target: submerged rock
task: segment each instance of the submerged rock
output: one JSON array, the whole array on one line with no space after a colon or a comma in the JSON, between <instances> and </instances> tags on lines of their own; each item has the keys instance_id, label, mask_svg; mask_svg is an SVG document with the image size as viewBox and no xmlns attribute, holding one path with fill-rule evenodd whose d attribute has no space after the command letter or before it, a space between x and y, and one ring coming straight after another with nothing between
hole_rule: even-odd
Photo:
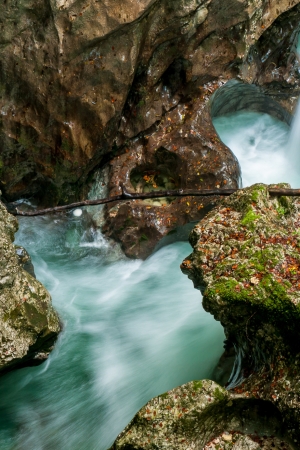
<instances>
[{"instance_id":1,"label":"submerged rock","mask_svg":"<svg viewBox=\"0 0 300 450\"><path fill-rule=\"evenodd\" d=\"M8 213L4 206L0 201L0 373L22 366L38 364L47 358L60 330L60 324L58 316L51 304L51 299L49 294L39 281L35 279L32 265L28 253L21 247L13 246L14 235L18 228L18 224L15 218Z\"/></svg>"}]
</instances>

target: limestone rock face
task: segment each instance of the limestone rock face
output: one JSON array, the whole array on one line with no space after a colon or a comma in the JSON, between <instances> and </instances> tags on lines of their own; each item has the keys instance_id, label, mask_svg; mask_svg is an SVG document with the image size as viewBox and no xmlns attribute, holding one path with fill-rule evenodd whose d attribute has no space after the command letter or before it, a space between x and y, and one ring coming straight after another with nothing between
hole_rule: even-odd
<instances>
[{"instance_id":1,"label":"limestone rock face","mask_svg":"<svg viewBox=\"0 0 300 450\"><path fill-rule=\"evenodd\" d=\"M0 201L0 324L0 374L15 367L19 367L30 364L36 364L43 361L48 355L60 330L60 325L57 313L52 308L50 295L46 290L28 271L24 269L23 265L31 270L28 254L18 247L16 252L16 248L13 244L14 234L18 228L17 220L8 212Z\"/></svg>"},{"instance_id":2,"label":"limestone rock face","mask_svg":"<svg viewBox=\"0 0 300 450\"><path fill-rule=\"evenodd\" d=\"M233 194L204 218L192 231L189 239L195 251L182 262L182 270L193 280L195 287L202 291L204 308L223 324L227 339L236 349L236 363L229 384L229 388L234 388L237 394L271 401L281 411L286 428L294 442L300 442L299 425L300 417L299 388L300 372L299 368L300 348L300 298L299 294L300 272L300 224L299 220L300 204L298 197L279 197L269 196L266 185L258 184Z\"/></svg>"},{"instance_id":3,"label":"limestone rock face","mask_svg":"<svg viewBox=\"0 0 300 450\"><path fill-rule=\"evenodd\" d=\"M184 188L209 189L236 188L240 183L240 171L238 162L230 150L221 142L216 134L211 121L208 97L206 101L196 100L193 104L179 105L167 113L158 126L155 132L148 136L139 138L128 147L128 151L111 161L111 168L109 185L110 195L118 195L121 181L129 191L146 192L161 190ZM154 200L121 203L108 207L104 230L111 237L121 242L127 256L145 258L150 254L158 241L163 237L190 222L199 221L218 201L218 197L194 197L190 196L181 198L165 198ZM217 82L209 88L212 92L220 86ZM202 91L204 96L211 93L207 89Z\"/></svg>"},{"instance_id":4,"label":"limestone rock face","mask_svg":"<svg viewBox=\"0 0 300 450\"><path fill-rule=\"evenodd\" d=\"M208 406L213 404L219 398L223 399L224 406L228 400L228 393L213 382L208 380L191 382L174 389L153 399L139 411L137 415L124 431L120 435L117 440L114 448L119 449L127 449L126 445L135 450L141 448L174 449L183 450L189 448L195 437L195 426L199 429L203 412ZM198 449L205 444L205 437L198 433L198 438L196 444ZM212 429L210 429L206 435L211 435Z\"/></svg>"}]
</instances>

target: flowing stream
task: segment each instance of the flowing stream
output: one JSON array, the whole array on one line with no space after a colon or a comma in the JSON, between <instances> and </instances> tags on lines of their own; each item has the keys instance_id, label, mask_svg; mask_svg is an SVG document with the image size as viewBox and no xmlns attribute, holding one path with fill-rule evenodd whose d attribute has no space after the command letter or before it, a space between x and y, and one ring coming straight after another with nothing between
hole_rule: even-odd
<instances>
[{"instance_id":1,"label":"flowing stream","mask_svg":"<svg viewBox=\"0 0 300 450\"><path fill-rule=\"evenodd\" d=\"M32 256L37 276L51 292L54 306L58 310L64 324L64 329L48 361L37 367L24 369L8 374L0 380L0 450L106 450L139 408L152 397L190 380L210 377L222 350L224 335L222 327L201 307L201 295L180 271L179 264L191 250L188 243L180 242L162 248L145 261L131 261L120 257L100 234L88 234L83 231L82 218L70 215L69 218L21 218L17 242L25 247ZM275 182L288 181L298 188L297 172L286 159L287 126L267 115L252 113L241 113L213 120L221 138L234 152L240 161L245 186L256 182Z\"/></svg>"},{"instance_id":2,"label":"flowing stream","mask_svg":"<svg viewBox=\"0 0 300 450\"><path fill-rule=\"evenodd\" d=\"M33 257L37 278L42 281L52 294L53 302L64 323L64 329L54 350L47 361L38 367L24 369L8 374L2 378L0 386L0 449L52 450L106 450L139 409L151 398L171 388L191 380L209 377L222 352L224 334L221 325L202 309L200 292L194 289L187 277L182 275L178 265L191 249L187 243L181 242L163 248L143 262L124 259L112 261L118 255L113 255L110 247L99 233L88 239L83 232L80 219L21 218L17 241L26 247Z\"/></svg>"}]
</instances>

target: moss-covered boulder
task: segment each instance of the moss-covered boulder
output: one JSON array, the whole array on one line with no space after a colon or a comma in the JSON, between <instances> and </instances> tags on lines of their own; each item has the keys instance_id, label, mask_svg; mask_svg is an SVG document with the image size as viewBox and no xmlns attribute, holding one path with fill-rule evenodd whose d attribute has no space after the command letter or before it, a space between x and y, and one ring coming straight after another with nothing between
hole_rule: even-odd
<instances>
[{"instance_id":1,"label":"moss-covered boulder","mask_svg":"<svg viewBox=\"0 0 300 450\"><path fill-rule=\"evenodd\" d=\"M51 299L49 294L43 286L25 269L26 265L31 268L27 252L13 244L14 234L18 228L18 224L15 218L8 213L4 206L0 201L0 374L15 367L42 362L48 355L60 330L60 325L58 316L51 304Z\"/></svg>"},{"instance_id":2,"label":"moss-covered boulder","mask_svg":"<svg viewBox=\"0 0 300 450\"><path fill-rule=\"evenodd\" d=\"M299 414L300 376L299 366L300 350L300 230L299 225L300 203L297 197L269 196L267 185L258 184L239 191L225 200L211 212L195 227L190 236L190 241L194 249L193 253L182 262L182 270L193 280L195 287L202 291L204 308L211 313L223 324L228 341L235 347L237 356L234 369L228 387L233 388L238 395L268 400L274 403L283 414L283 419L293 441L300 442Z\"/></svg>"},{"instance_id":3,"label":"moss-covered boulder","mask_svg":"<svg viewBox=\"0 0 300 450\"><path fill-rule=\"evenodd\" d=\"M194 429L196 424L199 426L199 420L201 423L201 413L210 405L214 403L215 399L221 399L224 403L228 402L228 395L224 389L220 388L214 383L208 380L191 382L174 389L159 396L153 399L140 410L133 420L117 439L114 449L138 449L143 448L148 449L175 448L179 450L185 450L194 441L195 435ZM198 441L204 443L203 436L199 436Z\"/></svg>"},{"instance_id":4,"label":"moss-covered boulder","mask_svg":"<svg viewBox=\"0 0 300 450\"><path fill-rule=\"evenodd\" d=\"M238 398L210 380L193 381L171 390L149 401L136 415L131 422L119 436L110 450L162 450L174 450L233 449L259 449L259 446L254 446L256 442L270 443L270 448L275 449L283 448L290 449L287 443L279 439L274 439L274 435L282 435L283 431L281 415L271 403L253 399L249 401L242 398ZM280 445L271 445L274 441Z\"/></svg>"}]
</instances>

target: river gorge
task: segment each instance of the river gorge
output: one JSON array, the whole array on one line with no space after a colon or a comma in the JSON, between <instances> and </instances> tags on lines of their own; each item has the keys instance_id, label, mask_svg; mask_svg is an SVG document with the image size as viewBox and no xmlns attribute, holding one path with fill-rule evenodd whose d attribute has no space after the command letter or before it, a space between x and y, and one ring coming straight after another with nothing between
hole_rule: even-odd
<instances>
[{"instance_id":1,"label":"river gorge","mask_svg":"<svg viewBox=\"0 0 300 450\"><path fill-rule=\"evenodd\" d=\"M127 259L99 233L88 233L82 226L82 219L75 217L71 212L65 217L56 216L19 219L20 228L15 241L26 248L32 257L37 277L51 293L54 305L63 321L63 331L49 359L41 366L23 369L6 375L1 380L1 404L0 441L2 449L93 449L106 450L139 409L151 398L190 380L210 378L222 352L224 334L221 325L201 308L201 295L181 273L179 267L182 260L190 251L189 243L179 242L163 247L145 261ZM256 113L246 113L218 119L215 125L221 137L233 150L240 149L239 162L249 184L261 181L269 183L279 180L289 181L285 144L289 134L288 127L266 115ZM267 173L270 163L270 151L275 148L277 161L271 165L271 174ZM226 133L230 138L230 142L226 142Z\"/></svg>"},{"instance_id":2,"label":"river gorge","mask_svg":"<svg viewBox=\"0 0 300 450\"><path fill-rule=\"evenodd\" d=\"M199 231L202 221L208 229L212 219L217 225L222 188L239 189L259 183L269 184L288 183L294 188L300 188L299 128L300 109L297 105L300 89L300 68L297 56L300 10L299 1L229 0L226 5L217 0L78 1L22 1L18 5L10 0L3 5L2 38L0 49L0 198L13 214L90 199L118 196L122 187L140 194L176 189L215 189L215 196L189 196L115 202L103 207L91 206L35 217L18 217L19 227L14 243L25 248L31 256L37 280L50 292L54 309L42 302L49 323L45 333L44 318L31 309L28 296L22 294L10 312L0 313L6 330L7 320L17 320L21 330L24 324L17 308L25 309L36 324L35 336L50 343L39 353L32 342L18 370L3 369L0 386L0 450L137 450L153 445L157 450L259 449L231 441L235 429L244 434L278 436L277 448L298 449L298 421L289 410L299 411L298 400L278 404L277 384L297 395L297 344L291 350L288 376L282 381L281 374L288 370L281 361L290 348L276 346L280 332L275 328L261 337L262 347L273 339L279 355L265 357L255 340L258 311L232 306L233 320L220 319L218 308L210 305L198 281L201 241ZM236 416L248 415L245 426L225 429L221 448L219 437L205 431L188 448L183 441L162 445L144 441L148 426L165 428L155 417L161 403L179 419L190 410L169 404L169 398L192 395L206 409L218 402L224 406L221 415L211 416L217 430L233 404ZM254 226L259 220L258 208L274 211L293 235L298 204L267 198L265 187L260 185L241 222L258 246L264 270L268 270L263 243ZM2 363L13 369L14 346L9 347L4 338L0 347ZM296 260L285 270L295 285L298 271ZM40 298L27 273L26 288L32 298ZM263 277L253 275L246 289L254 290ZM280 245L291 253L298 242L286 240ZM17 223L8 218L7 232L11 239ZM0 270L5 271L6 243L4 243ZM298 342L297 332L293 329L287 340ZM215 304L221 307L226 300L217 296ZM141 441L139 419L146 430ZM228 200L231 209L239 194ZM195 225L195 230L188 243L188 233ZM240 190L248 201L250 191ZM11 282L1 275L5 287ZM192 279L197 290L179 268ZM212 447L204 445L216 437ZM239 323L246 335L239 335ZM234 286L234 294L244 288ZM221 221L227 220L221 209ZM51 300L43 290L43 299Z\"/></svg>"}]
</instances>

